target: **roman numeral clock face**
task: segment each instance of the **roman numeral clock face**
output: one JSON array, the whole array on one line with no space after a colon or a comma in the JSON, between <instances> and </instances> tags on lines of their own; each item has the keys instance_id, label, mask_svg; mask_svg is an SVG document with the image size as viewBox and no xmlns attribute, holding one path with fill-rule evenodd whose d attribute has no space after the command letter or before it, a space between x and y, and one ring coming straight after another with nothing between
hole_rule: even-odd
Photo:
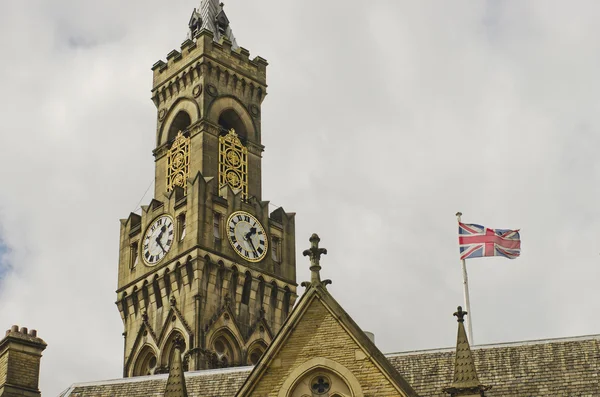
<instances>
[{"instance_id":1,"label":"roman numeral clock face","mask_svg":"<svg viewBox=\"0 0 600 397\"><path fill-rule=\"evenodd\" d=\"M170 216L164 215L154 220L147 229L142 242L142 256L145 263L150 266L155 265L164 258L171 248L174 240L174 227L173 220Z\"/></svg>"},{"instance_id":2,"label":"roman numeral clock face","mask_svg":"<svg viewBox=\"0 0 600 397\"><path fill-rule=\"evenodd\" d=\"M265 256L267 251L268 243L267 237L264 229L258 220L250 214L242 211L231 213L227 223L229 242L237 254L248 261L253 262L260 262Z\"/></svg>"}]
</instances>

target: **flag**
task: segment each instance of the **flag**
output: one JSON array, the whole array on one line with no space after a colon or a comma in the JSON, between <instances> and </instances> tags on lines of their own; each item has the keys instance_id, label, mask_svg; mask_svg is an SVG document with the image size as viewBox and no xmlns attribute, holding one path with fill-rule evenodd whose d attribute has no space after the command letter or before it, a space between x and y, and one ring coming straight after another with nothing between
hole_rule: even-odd
<instances>
[{"instance_id":1,"label":"flag","mask_svg":"<svg viewBox=\"0 0 600 397\"><path fill-rule=\"evenodd\" d=\"M520 255L520 239L519 230L497 229L487 228L483 226L475 224L466 224L459 222L459 244L461 260L478 257L497 256L502 256L510 259L514 259Z\"/></svg>"}]
</instances>

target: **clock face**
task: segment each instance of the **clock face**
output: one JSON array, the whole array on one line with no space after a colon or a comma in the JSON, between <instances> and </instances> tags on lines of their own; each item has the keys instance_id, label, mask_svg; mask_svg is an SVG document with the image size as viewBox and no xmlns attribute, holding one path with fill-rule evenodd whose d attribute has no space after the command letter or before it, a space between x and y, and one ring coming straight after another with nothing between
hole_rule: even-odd
<instances>
[{"instance_id":1,"label":"clock face","mask_svg":"<svg viewBox=\"0 0 600 397\"><path fill-rule=\"evenodd\" d=\"M142 258L147 265L155 265L164 258L171 248L174 240L174 224L173 220L170 216L164 215L154 220L147 229L143 239Z\"/></svg>"},{"instance_id":2,"label":"clock face","mask_svg":"<svg viewBox=\"0 0 600 397\"><path fill-rule=\"evenodd\" d=\"M259 262L266 256L268 244L267 236L264 229L258 220L250 214L243 211L237 211L230 215L227 224L229 241L235 252L243 258L251 262Z\"/></svg>"}]
</instances>

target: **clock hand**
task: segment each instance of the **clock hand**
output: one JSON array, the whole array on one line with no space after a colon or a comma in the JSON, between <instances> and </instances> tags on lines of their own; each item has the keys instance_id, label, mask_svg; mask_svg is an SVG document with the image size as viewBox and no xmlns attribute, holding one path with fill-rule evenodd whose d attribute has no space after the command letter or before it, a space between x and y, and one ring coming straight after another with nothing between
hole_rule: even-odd
<instances>
[{"instance_id":1,"label":"clock hand","mask_svg":"<svg viewBox=\"0 0 600 397\"><path fill-rule=\"evenodd\" d=\"M162 250L165 254L167 253L160 240L160 239L157 238L156 241L158 245Z\"/></svg>"},{"instance_id":2,"label":"clock hand","mask_svg":"<svg viewBox=\"0 0 600 397\"><path fill-rule=\"evenodd\" d=\"M164 248L161 242L162 235L164 234L166 230L166 226L162 226L161 230L156 239L157 240L155 240L164 253L166 254L166 250Z\"/></svg>"},{"instance_id":3,"label":"clock hand","mask_svg":"<svg viewBox=\"0 0 600 397\"><path fill-rule=\"evenodd\" d=\"M247 241L249 241L250 245L251 245L252 249L254 252L255 253L257 252L255 247L251 238L248 238Z\"/></svg>"}]
</instances>

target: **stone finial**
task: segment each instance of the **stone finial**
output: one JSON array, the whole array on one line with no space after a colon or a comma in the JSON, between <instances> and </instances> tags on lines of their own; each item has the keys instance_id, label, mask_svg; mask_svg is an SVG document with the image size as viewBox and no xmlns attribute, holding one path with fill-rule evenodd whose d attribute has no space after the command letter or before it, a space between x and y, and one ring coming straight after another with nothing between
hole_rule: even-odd
<instances>
[{"instance_id":1,"label":"stone finial","mask_svg":"<svg viewBox=\"0 0 600 397\"><path fill-rule=\"evenodd\" d=\"M320 269L321 271L320 261L321 255L327 255L327 249L323 248L319 248L319 244L320 240L319 236L315 233L313 233L309 240L311 244L310 248L303 251L303 256L308 256L310 260L311 264L310 268L311 272L311 282L303 282L302 285L307 287L311 285L326 285L332 282L329 280L325 280L322 282L320 278Z\"/></svg>"},{"instance_id":2,"label":"stone finial","mask_svg":"<svg viewBox=\"0 0 600 397\"><path fill-rule=\"evenodd\" d=\"M492 387L482 385L479 381L472 353L471 351L464 324L465 317L468 313L462 310L462 306L458 306L457 310L453 315L457 317L458 327L454 374L453 382L451 386L443 389L444 392L449 394L453 397L464 396L480 396L484 397L484 392Z\"/></svg>"},{"instance_id":3,"label":"stone finial","mask_svg":"<svg viewBox=\"0 0 600 397\"><path fill-rule=\"evenodd\" d=\"M469 313L465 311L464 312L461 306L459 306L458 305L457 310L453 315L457 317L457 321L461 323L465 322L464 321L464 317Z\"/></svg>"},{"instance_id":4,"label":"stone finial","mask_svg":"<svg viewBox=\"0 0 600 397\"><path fill-rule=\"evenodd\" d=\"M187 397L187 390L182 359L182 351L184 348L184 340L179 335L173 340L174 349L175 349L172 360L169 364L169 374L164 395L166 397Z\"/></svg>"}]
</instances>

